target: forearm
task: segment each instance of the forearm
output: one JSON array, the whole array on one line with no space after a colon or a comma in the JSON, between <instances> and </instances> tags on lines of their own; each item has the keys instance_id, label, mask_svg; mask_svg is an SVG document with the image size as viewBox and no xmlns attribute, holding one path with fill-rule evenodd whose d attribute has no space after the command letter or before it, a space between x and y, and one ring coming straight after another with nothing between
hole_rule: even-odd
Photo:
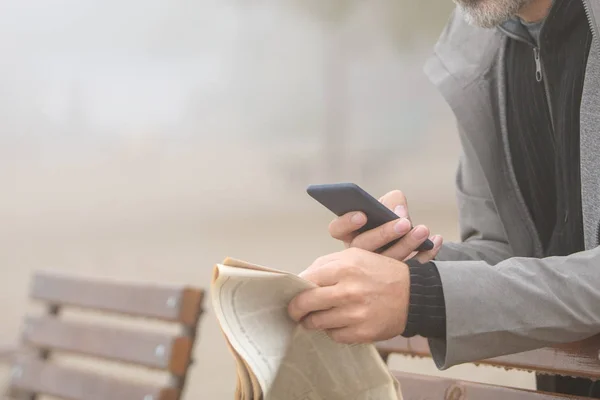
<instances>
[{"instance_id":1,"label":"forearm","mask_svg":"<svg viewBox=\"0 0 600 400\"><path fill-rule=\"evenodd\" d=\"M432 351L439 368L447 368L456 364L525 351L560 343L576 341L592 336L600 332L600 308L596 306L600 301L600 248L568 256L542 259L524 258L512 258L494 265L481 261L435 261L443 289L445 316L445 339L435 339L440 335L429 335ZM418 296L410 300L418 303Z\"/></svg>"},{"instance_id":2,"label":"forearm","mask_svg":"<svg viewBox=\"0 0 600 400\"><path fill-rule=\"evenodd\" d=\"M491 265L494 265L513 256L510 246L505 242L497 240L488 240L475 238L471 238L461 243L444 243L435 260L444 261L484 261Z\"/></svg>"},{"instance_id":3,"label":"forearm","mask_svg":"<svg viewBox=\"0 0 600 400\"><path fill-rule=\"evenodd\" d=\"M445 303L441 278L434 261L424 264L409 259L408 263L410 271L410 301L407 328L403 335L407 337L418 335L429 338L446 339L446 320ZM501 242L486 240L475 239L462 243L446 243L436 257L436 261L465 261L482 260L492 265L510 257L509 245Z\"/></svg>"},{"instance_id":4,"label":"forearm","mask_svg":"<svg viewBox=\"0 0 600 400\"><path fill-rule=\"evenodd\" d=\"M445 302L441 278L434 262L422 264L410 259L407 263L410 270L410 300L407 327L403 335L407 337L418 335L429 338L446 339L446 319ZM446 243L436 257L436 261L471 261L476 260L485 261L492 266L510 257L510 252L508 244L497 241L475 239L462 243Z\"/></svg>"}]
</instances>

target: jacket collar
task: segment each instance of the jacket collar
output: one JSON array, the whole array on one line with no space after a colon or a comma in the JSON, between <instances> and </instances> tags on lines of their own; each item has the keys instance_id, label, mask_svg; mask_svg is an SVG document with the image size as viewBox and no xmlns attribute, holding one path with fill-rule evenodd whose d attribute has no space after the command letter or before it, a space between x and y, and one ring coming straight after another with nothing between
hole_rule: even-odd
<instances>
[{"instance_id":1,"label":"jacket collar","mask_svg":"<svg viewBox=\"0 0 600 400\"><path fill-rule=\"evenodd\" d=\"M588 15L584 15L580 4L570 0L554 0L548 15L542 23L543 25L540 38L550 39L554 41L559 41L567 36L568 32L577 24L581 24L584 19L591 26L593 21L588 21ZM528 43L533 46L537 47L541 46L531 36L526 28L518 17L514 17L499 26L498 29L505 34L513 39ZM586 1L581 0L585 11Z\"/></svg>"},{"instance_id":2,"label":"jacket collar","mask_svg":"<svg viewBox=\"0 0 600 400\"><path fill-rule=\"evenodd\" d=\"M514 32L503 27L492 29L485 29L469 25L459 9L456 7L451 17L434 48L434 56L426 63L425 72L437 87L449 79L463 86L468 85L489 71L495 61L501 45L508 32ZM584 6L588 22L591 28L594 38L592 46L596 46L600 51L600 0L581 0Z\"/></svg>"}]
</instances>

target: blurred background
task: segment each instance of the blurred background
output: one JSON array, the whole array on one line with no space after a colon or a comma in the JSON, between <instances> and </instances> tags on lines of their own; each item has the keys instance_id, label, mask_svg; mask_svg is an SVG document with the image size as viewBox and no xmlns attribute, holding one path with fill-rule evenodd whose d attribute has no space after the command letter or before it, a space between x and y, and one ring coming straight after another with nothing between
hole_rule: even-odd
<instances>
[{"instance_id":1,"label":"blurred background","mask_svg":"<svg viewBox=\"0 0 600 400\"><path fill-rule=\"evenodd\" d=\"M1 0L0 5L0 255L0 344L17 343L22 315L28 311L28 282L34 270L63 271L83 276L142 281L182 283L208 288L212 266L227 255L298 273L320 255L341 249L326 233L332 215L305 194L307 184L352 180L377 197L397 187L407 194L413 219L452 240L457 240L457 218L453 185L459 145L451 112L421 70L453 7L451 0L374 0L367 2L351 0ZM227 350L207 301L187 399L232 399L235 374L233 359ZM442 374L532 388L533 376L493 369L458 367ZM393 367L439 374L429 361L397 359L392 359Z\"/></svg>"}]
</instances>

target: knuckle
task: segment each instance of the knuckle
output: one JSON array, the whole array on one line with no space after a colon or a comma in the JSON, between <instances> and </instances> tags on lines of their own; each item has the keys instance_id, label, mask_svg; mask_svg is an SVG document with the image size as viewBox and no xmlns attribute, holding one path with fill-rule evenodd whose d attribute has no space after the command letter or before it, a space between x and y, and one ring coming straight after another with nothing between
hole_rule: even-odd
<instances>
[{"instance_id":1,"label":"knuckle","mask_svg":"<svg viewBox=\"0 0 600 400\"><path fill-rule=\"evenodd\" d=\"M305 313L308 306L308 299L306 295L300 294L291 301L288 306L288 312L291 317L296 321L300 319Z\"/></svg>"},{"instance_id":2,"label":"knuckle","mask_svg":"<svg viewBox=\"0 0 600 400\"><path fill-rule=\"evenodd\" d=\"M373 333L372 329L371 329L367 327L359 327L361 328L357 328L355 336L358 343L366 343L371 342L373 341L375 336Z\"/></svg>"},{"instance_id":3,"label":"knuckle","mask_svg":"<svg viewBox=\"0 0 600 400\"><path fill-rule=\"evenodd\" d=\"M368 236L363 235L359 235L353 238L349 244L348 250L348 254L352 257L357 257L361 251L370 249L370 242Z\"/></svg>"},{"instance_id":4,"label":"knuckle","mask_svg":"<svg viewBox=\"0 0 600 400\"><path fill-rule=\"evenodd\" d=\"M354 264L345 264L347 265L342 265L339 267L343 269L343 275L346 277L354 277L358 276L362 274L361 268L358 266Z\"/></svg>"},{"instance_id":5,"label":"knuckle","mask_svg":"<svg viewBox=\"0 0 600 400\"><path fill-rule=\"evenodd\" d=\"M338 237L344 237L352 234L357 232L360 227L366 223L366 219L363 224L357 224L351 221L356 213L351 212L336 218L329 222L328 229L330 235Z\"/></svg>"},{"instance_id":6,"label":"knuckle","mask_svg":"<svg viewBox=\"0 0 600 400\"><path fill-rule=\"evenodd\" d=\"M395 260L404 261L408 260L413 258L414 254L414 252L405 250L402 248L398 248L386 254L387 257L395 259Z\"/></svg>"},{"instance_id":7,"label":"knuckle","mask_svg":"<svg viewBox=\"0 0 600 400\"><path fill-rule=\"evenodd\" d=\"M364 292L361 286L356 284L349 284L344 286L344 290L342 290L340 294L341 300L344 300L346 302L361 302L364 296Z\"/></svg>"},{"instance_id":8,"label":"knuckle","mask_svg":"<svg viewBox=\"0 0 600 400\"><path fill-rule=\"evenodd\" d=\"M397 204L406 204L407 200L407 199L404 193L400 190L395 190L389 192L389 197L394 200Z\"/></svg>"},{"instance_id":9,"label":"knuckle","mask_svg":"<svg viewBox=\"0 0 600 400\"><path fill-rule=\"evenodd\" d=\"M348 250L346 251L354 251L351 249L360 248L361 248L362 244L362 241L360 237L357 237L348 242L347 247Z\"/></svg>"},{"instance_id":10,"label":"knuckle","mask_svg":"<svg viewBox=\"0 0 600 400\"><path fill-rule=\"evenodd\" d=\"M426 239L427 241L427 237L426 237L422 239L411 238L410 241L410 249L415 252L420 253L418 249L419 246L425 242Z\"/></svg>"},{"instance_id":11,"label":"knuckle","mask_svg":"<svg viewBox=\"0 0 600 400\"><path fill-rule=\"evenodd\" d=\"M366 320L369 314L368 309L365 307L360 307L353 310L351 318L357 323L358 323Z\"/></svg>"},{"instance_id":12,"label":"knuckle","mask_svg":"<svg viewBox=\"0 0 600 400\"><path fill-rule=\"evenodd\" d=\"M329 235L336 239L341 239L345 234L350 232L345 232L342 220L338 219L334 219L334 220L330 222L328 228Z\"/></svg>"},{"instance_id":13,"label":"knuckle","mask_svg":"<svg viewBox=\"0 0 600 400\"><path fill-rule=\"evenodd\" d=\"M336 234L337 234L336 228L337 226L337 219L335 219L331 221L328 226L328 230L331 236L333 236Z\"/></svg>"},{"instance_id":14,"label":"knuckle","mask_svg":"<svg viewBox=\"0 0 600 400\"><path fill-rule=\"evenodd\" d=\"M347 250L347 252L351 257L355 257L362 253L363 249L357 246L356 247L352 247ZM358 239L356 239L352 242L354 242L358 241ZM348 266L347 268L352 268L352 266Z\"/></svg>"},{"instance_id":15,"label":"knuckle","mask_svg":"<svg viewBox=\"0 0 600 400\"><path fill-rule=\"evenodd\" d=\"M327 266L328 269L329 267L329 271L331 274L341 278L347 275L347 267L342 263L332 263Z\"/></svg>"},{"instance_id":16,"label":"knuckle","mask_svg":"<svg viewBox=\"0 0 600 400\"><path fill-rule=\"evenodd\" d=\"M413 257L413 259L421 263L425 263L431 261L435 256L435 254L425 253L419 253Z\"/></svg>"},{"instance_id":17,"label":"knuckle","mask_svg":"<svg viewBox=\"0 0 600 400\"><path fill-rule=\"evenodd\" d=\"M404 193L400 190L396 189L389 192L381 198L381 202L387 207L393 210L396 206L401 205L408 206L406 197Z\"/></svg>"},{"instance_id":18,"label":"knuckle","mask_svg":"<svg viewBox=\"0 0 600 400\"><path fill-rule=\"evenodd\" d=\"M405 198L405 197L404 193L400 190L399 189L395 189L391 191L390 190L389 195L392 196L399 198Z\"/></svg>"},{"instance_id":19,"label":"knuckle","mask_svg":"<svg viewBox=\"0 0 600 400\"><path fill-rule=\"evenodd\" d=\"M293 299L289 304L287 310L289 315L293 320L297 321L300 314L300 310L298 305L298 301L297 299Z\"/></svg>"},{"instance_id":20,"label":"knuckle","mask_svg":"<svg viewBox=\"0 0 600 400\"><path fill-rule=\"evenodd\" d=\"M324 322L321 317L320 319L319 316L314 314L312 314L307 317L304 320L303 326L308 329L315 329L319 330L323 328L323 322Z\"/></svg>"},{"instance_id":21,"label":"knuckle","mask_svg":"<svg viewBox=\"0 0 600 400\"><path fill-rule=\"evenodd\" d=\"M317 315L313 315L311 318L311 322L314 329L320 330L324 330L325 329L327 325L327 321L321 316Z\"/></svg>"},{"instance_id":22,"label":"knuckle","mask_svg":"<svg viewBox=\"0 0 600 400\"><path fill-rule=\"evenodd\" d=\"M393 223L389 223L378 229L379 235L379 237L381 241L386 243L390 241L395 238L396 234L393 228Z\"/></svg>"},{"instance_id":23,"label":"knuckle","mask_svg":"<svg viewBox=\"0 0 600 400\"><path fill-rule=\"evenodd\" d=\"M330 332L328 334L332 340L338 343L343 344L351 344L352 342L349 336L346 332L342 331L336 331Z\"/></svg>"},{"instance_id":24,"label":"knuckle","mask_svg":"<svg viewBox=\"0 0 600 400\"><path fill-rule=\"evenodd\" d=\"M329 259L330 258L326 255L324 256L320 256L315 260L311 266L311 267L316 266L322 265L326 264Z\"/></svg>"},{"instance_id":25,"label":"knuckle","mask_svg":"<svg viewBox=\"0 0 600 400\"><path fill-rule=\"evenodd\" d=\"M340 331L327 331L327 335L334 341L338 343L342 343L341 341L342 335L338 332Z\"/></svg>"},{"instance_id":26,"label":"knuckle","mask_svg":"<svg viewBox=\"0 0 600 400\"><path fill-rule=\"evenodd\" d=\"M346 272L350 273L354 271L356 267L356 263L360 261L363 255L366 250L360 247L355 245L358 239L355 239L352 246L344 250L340 256L339 261L340 261L340 265Z\"/></svg>"}]
</instances>

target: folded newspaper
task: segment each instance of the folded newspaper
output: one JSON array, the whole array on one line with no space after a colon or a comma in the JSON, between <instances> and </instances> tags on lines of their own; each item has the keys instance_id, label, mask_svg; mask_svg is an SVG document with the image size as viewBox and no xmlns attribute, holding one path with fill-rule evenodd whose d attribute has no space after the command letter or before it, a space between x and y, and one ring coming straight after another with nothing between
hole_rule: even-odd
<instances>
[{"instance_id":1,"label":"folded newspaper","mask_svg":"<svg viewBox=\"0 0 600 400\"><path fill-rule=\"evenodd\" d=\"M229 347L236 361L237 373L236 400L401 400L398 383L390 373L374 346L370 344L345 345L334 342L323 332L305 330L287 315L287 306L296 295L315 285L293 274L263 267L228 258L222 263L215 266L211 287L212 305Z\"/></svg>"}]
</instances>

